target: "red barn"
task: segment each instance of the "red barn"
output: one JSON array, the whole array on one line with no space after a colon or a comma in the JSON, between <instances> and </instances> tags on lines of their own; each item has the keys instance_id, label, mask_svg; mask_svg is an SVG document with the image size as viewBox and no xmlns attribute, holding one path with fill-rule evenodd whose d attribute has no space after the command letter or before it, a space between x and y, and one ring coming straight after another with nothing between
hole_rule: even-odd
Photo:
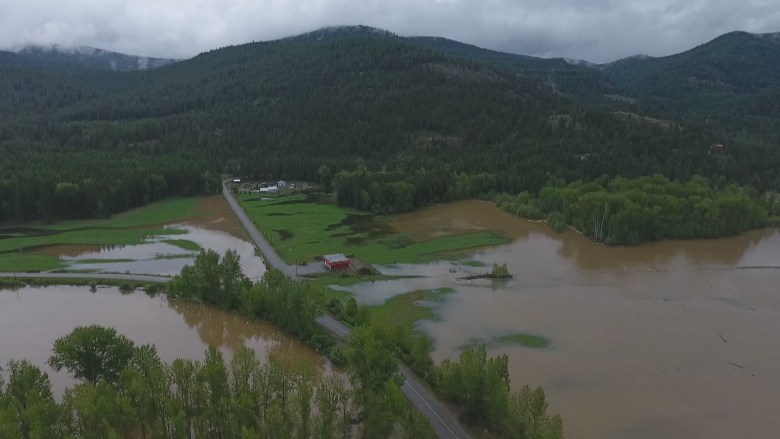
<instances>
[{"instance_id":1,"label":"red barn","mask_svg":"<svg viewBox=\"0 0 780 439\"><path fill-rule=\"evenodd\" d=\"M322 258L326 267L330 270L344 270L350 268L350 261L345 255L341 254L333 254L329 255L324 255Z\"/></svg>"}]
</instances>

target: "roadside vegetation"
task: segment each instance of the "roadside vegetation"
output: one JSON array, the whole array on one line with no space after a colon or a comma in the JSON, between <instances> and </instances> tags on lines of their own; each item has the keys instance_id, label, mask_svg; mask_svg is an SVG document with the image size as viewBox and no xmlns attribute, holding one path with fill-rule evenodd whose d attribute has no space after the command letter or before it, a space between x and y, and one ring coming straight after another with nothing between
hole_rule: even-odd
<instances>
[{"instance_id":1,"label":"roadside vegetation","mask_svg":"<svg viewBox=\"0 0 780 439\"><path fill-rule=\"evenodd\" d=\"M578 181L566 185L563 180L552 178L536 197L526 192L515 195L502 194L495 197L496 204L507 211L528 219L537 220L547 218L547 223L557 232L561 232L569 225L593 239L611 245L633 245L648 241L667 239L689 239L712 238L734 235L748 230L770 226L780 226L780 194L773 192L760 193L750 187L714 181L696 176L686 183L670 180L660 175L633 179L604 177L590 183Z\"/></svg>"},{"instance_id":2,"label":"roadside vegetation","mask_svg":"<svg viewBox=\"0 0 780 439\"><path fill-rule=\"evenodd\" d=\"M271 200L261 200L257 194L238 195L239 201L246 212L286 263L293 264L303 260L311 260L314 256L335 253L352 255L369 264L416 263L438 259L441 254L480 247L508 243L507 237L499 232L484 232L446 237L424 242L416 242L407 235L399 233L383 222L382 218L354 210L341 208L332 204L320 204L304 195L281 197Z\"/></svg>"}]
</instances>

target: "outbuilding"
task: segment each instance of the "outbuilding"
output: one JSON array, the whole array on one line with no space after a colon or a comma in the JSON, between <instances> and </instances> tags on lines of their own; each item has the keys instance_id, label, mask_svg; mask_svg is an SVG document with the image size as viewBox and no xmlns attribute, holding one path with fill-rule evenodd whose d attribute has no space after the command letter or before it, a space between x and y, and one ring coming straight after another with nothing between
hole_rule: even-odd
<instances>
[{"instance_id":1,"label":"outbuilding","mask_svg":"<svg viewBox=\"0 0 780 439\"><path fill-rule=\"evenodd\" d=\"M287 184L285 181L281 180L277 183L277 187L280 189L285 189Z\"/></svg>"},{"instance_id":2,"label":"outbuilding","mask_svg":"<svg viewBox=\"0 0 780 439\"><path fill-rule=\"evenodd\" d=\"M345 270L350 268L350 260L343 254L333 254L329 255L325 255L322 257L324 264L328 270Z\"/></svg>"}]
</instances>

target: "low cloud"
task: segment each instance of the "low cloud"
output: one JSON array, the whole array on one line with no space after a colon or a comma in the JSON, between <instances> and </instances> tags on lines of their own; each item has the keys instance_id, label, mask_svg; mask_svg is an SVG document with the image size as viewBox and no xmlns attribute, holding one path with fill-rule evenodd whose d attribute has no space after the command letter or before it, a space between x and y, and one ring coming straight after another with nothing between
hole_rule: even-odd
<instances>
[{"instance_id":1,"label":"low cloud","mask_svg":"<svg viewBox=\"0 0 780 439\"><path fill-rule=\"evenodd\" d=\"M401 35L426 35L441 36L498 50L539 56L577 58L595 62L604 62L639 53L661 56L686 50L730 31L741 30L760 33L780 31L780 9L774 0L380 0L70 0L4 1L0 8L0 48L11 49L27 44L72 46L83 45L132 54L170 58L187 58L201 52L228 45L281 38L327 26L362 24L386 29Z\"/></svg>"}]
</instances>

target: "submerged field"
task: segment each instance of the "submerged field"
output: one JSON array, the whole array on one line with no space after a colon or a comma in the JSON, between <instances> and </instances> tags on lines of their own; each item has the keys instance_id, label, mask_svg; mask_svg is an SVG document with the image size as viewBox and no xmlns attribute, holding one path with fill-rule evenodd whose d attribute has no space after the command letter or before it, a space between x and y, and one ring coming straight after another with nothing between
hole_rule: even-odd
<instances>
[{"instance_id":1,"label":"submerged field","mask_svg":"<svg viewBox=\"0 0 780 439\"><path fill-rule=\"evenodd\" d=\"M172 274L201 249L215 247L208 242L196 242L210 239L218 242L216 237L204 236L203 227L239 235L240 230L222 197L206 197L202 198L171 198L126 212L109 219L68 221L51 224L33 224L0 228L0 271L43 271L56 270L79 271L105 271L153 274ZM181 261L167 262L173 258Z\"/></svg>"},{"instance_id":2,"label":"submerged field","mask_svg":"<svg viewBox=\"0 0 780 439\"><path fill-rule=\"evenodd\" d=\"M369 264L417 263L438 259L448 253L494 245L509 243L504 233L496 231L479 231L424 240L415 238L411 234L399 232L384 218L349 209L344 209L320 200L320 196L308 195L295 195L272 198L249 194L237 196L239 201L247 213L285 262L291 264L304 260L312 260L315 256L334 253L352 255Z\"/></svg>"}]
</instances>

